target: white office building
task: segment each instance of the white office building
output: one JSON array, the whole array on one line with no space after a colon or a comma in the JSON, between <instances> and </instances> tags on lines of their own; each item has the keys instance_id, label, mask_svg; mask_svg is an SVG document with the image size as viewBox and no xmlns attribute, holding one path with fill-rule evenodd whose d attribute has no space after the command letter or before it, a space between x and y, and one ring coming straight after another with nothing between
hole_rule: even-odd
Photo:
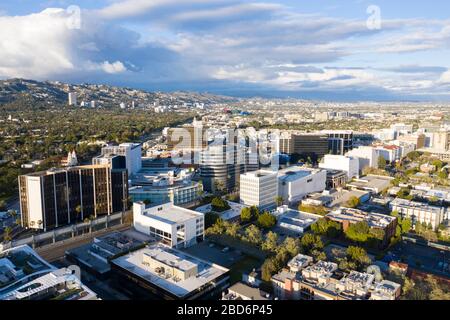
<instances>
[{"instance_id":1,"label":"white office building","mask_svg":"<svg viewBox=\"0 0 450 320\"><path fill-rule=\"evenodd\" d=\"M326 170L318 169L311 169L298 166L294 166L278 171L278 195L282 197L285 202L293 203L301 200L310 193L321 192L326 189Z\"/></svg>"},{"instance_id":2,"label":"white office building","mask_svg":"<svg viewBox=\"0 0 450 320\"><path fill-rule=\"evenodd\" d=\"M358 159L359 161L359 169L361 172L367 167L377 168L378 166L378 154L375 148L368 146L360 146L360 147L350 150L346 155L350 157L354 157Z\"/></svg>"},{"instance_id":3,"label":"white office building","mask_svg":"<svg viewBox=\"0 0 450 320\"><path fill-rule=\"evenodd\" d=\"M276 198L278 194L278 173L273 171L265 170L257 170L259 171L248 172L240 175L240 200L242 204L250 206L256 206L263 209L273 208L276 204Z\"/></svg>"},{"instance_id":4,"label":"white office building","mask_svg":"<svg viewBox=\"0 0 450 320\"><path fill-rule=\"evenodd\" d=\"M338 170L346 172L349 179L359 176L359 162L358 158L354 157L338 155L325 155L323 162L319 164L319 168L330 170Z\"/></svg>"},{"instance_id":5,"label":"white office building","mask_svg":"<svg viewBox=\"0 0 450 320\"><path fill-rule=\"evenodd\" d=\"M138 231L147 235L151 236L169 246L179 248L186 248L204 240L204 214L177 206L172 203L168 203L156 206L147 206L141 202L133 204L134 228Z\"/></svg>"},{"instance_id":6,"label":"white office building","mask_svg":"<svg viewBox=\"0 0 450 320\"><path fill-rule=\"evenodd\" d=\"M69 92L68 95L68 101L70 106L77 106L77 93L75 92Z\"/></svg>"}]
</instances>

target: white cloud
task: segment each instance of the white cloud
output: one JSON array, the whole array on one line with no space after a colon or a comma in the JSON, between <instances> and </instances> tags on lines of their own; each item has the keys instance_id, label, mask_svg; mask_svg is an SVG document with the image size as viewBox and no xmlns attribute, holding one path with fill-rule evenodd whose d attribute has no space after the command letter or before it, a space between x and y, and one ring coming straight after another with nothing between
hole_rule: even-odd
<instances>
[{"instance_id":1,"label":"white cloud","mask_svg":"<svg viewBox=\"0 0 450 320\"><path fill-rule=\"evenodd\" d=\"M113 62L115 63L111 63L108 61L106 61L101 64L102 71L103 69L106 73L113 74L125 72L127 70L123 63L119 61Z\"/></svg>"}]
</instances>

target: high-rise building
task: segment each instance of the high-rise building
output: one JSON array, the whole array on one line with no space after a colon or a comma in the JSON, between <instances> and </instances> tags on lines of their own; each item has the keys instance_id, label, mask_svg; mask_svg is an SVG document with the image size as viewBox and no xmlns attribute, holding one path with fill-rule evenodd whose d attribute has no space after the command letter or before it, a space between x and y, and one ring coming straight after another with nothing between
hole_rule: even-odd
<instances>
[{"instance_id":1,"label":"high-rise building","mask_svg":"<svg viewBox=\"0 0 450 320\"><path fill-rule=\"evenodd\" d=\"M244 174L241 174L240 181L240 202L249 206L256 206L262 209L268 209L276 206L276 198L278 194L278 174L276 171L258 170L259 171L248 172Z\"/></svg>"},{"instance_id":2,"label":"high-rise building","mask_svg":"<svg viewBox=\"0 0 450 320\"><path fill-rule=\"evenodd\" d=\"M305 161L309 158L314 162L318 161L318 159L323 157L324 155L328 153L328 139L327 135L323 134L315 134L305 133L303 134L294 134L291 136L292 142L292 153L298 155L304 159Z\"/></svg>"},{"instance_id":3,"label":"high-rise building","mask_svg":"<svg viewBox=\"0 0 450 320\"><path fill-rule=\"evenodd\" d=\"M68 101L70 106L77 106L77 93L75 92L69 92L68 95Z\"/></svg>"},{"instance_id":4,"label":"high-rise building","mask_svg":"<svg viewBox=\"0 0 450 320\"><path fill-rule=\"evenodd\" d=\"M113 169L108 166L93 165L89 166L72 167L61 169L56 169L19 176L20 206L22 217L22 226L28 228L49 230L84 220L86 218L107 215L127 209L128 189L128 180L127 169Z\"/></svg>"},{"instance_id":5,"label":"high-rise building","mask_svg":"<svg viewBox=\"0 0 450 320\"><path fill-rule=\"evenodd\" d=\"M346 130L334 130L330 131L323 131L320 133L326 134L328 138L328 149L329 153L337 155L343 155L353 148L353 132Z\"/></svg>"},{"instance_id":6,"label":"high-rise building","mask_svg":"<svg viewBox=\"0 0 450 320\"><path fill-rule=\"evenodd\" d=\"M200 172L204 188L207 192L225 191L229 192L236 188L236 171L238 171L242 164L237 164L237 151L235 146L229 147L225 145L219 145L217 146L211 146L200 153Z\"/></svg>"}]
</instances>

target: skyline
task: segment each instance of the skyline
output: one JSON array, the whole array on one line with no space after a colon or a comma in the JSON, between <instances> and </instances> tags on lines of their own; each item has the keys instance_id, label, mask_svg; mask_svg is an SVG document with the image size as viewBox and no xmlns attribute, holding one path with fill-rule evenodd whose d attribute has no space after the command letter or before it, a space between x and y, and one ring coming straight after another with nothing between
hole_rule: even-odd
<instances>
[{"instance_id":1,"label":"skyline","mask_svg":"<svg viewBox=\"0 0 450 320\"><path fill-rule=\"evenodd\" d=\"M100 83L156 91L197 91L234 96L290 97L323 100L373 100L377 101L396 100L450 101L450 64L445 58L449 55L450 21L445 15L450 5L444 1L434 1L435 6L399 1L395 2L355 0L337 4L322 0L311 4L304 1L290 1L188 0L180 4L173 0L159 1L128 0L114 1L44 1L34 2L24 0L0 5L0 79L21 78L79 83ZM75 5L81 9L79 17L76 9ZM381 20L377 20L378 8Z\"/></svg>"}]
</instances>

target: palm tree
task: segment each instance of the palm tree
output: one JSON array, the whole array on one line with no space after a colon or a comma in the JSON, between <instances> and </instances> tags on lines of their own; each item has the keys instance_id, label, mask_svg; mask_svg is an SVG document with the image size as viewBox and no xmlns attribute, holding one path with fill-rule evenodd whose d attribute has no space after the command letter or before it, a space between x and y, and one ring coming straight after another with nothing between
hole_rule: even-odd
<instances>
[{"instance_id":1,"label":"palm tree","mask_svg":"<svg viewBox=\"0 0 450 320\"><path fill-rule=\"evenodd\" d=\"M80 215L82 210L81 205L77 205L75 209L76 214L77 216L77 220L80 220L79 217L80 219Z\"/></svg>"},{"instance_id":2,"label":"palm tree","mask_svg":"<svg viewBox=\"0 0 450 320\"><path fill-rule=\"evenodd\" d=\"M278 206L282 206L284 202L284 200L282 196L277 196L275 199L275 201L277 205Z\"/></svg>"}]
</instances>

